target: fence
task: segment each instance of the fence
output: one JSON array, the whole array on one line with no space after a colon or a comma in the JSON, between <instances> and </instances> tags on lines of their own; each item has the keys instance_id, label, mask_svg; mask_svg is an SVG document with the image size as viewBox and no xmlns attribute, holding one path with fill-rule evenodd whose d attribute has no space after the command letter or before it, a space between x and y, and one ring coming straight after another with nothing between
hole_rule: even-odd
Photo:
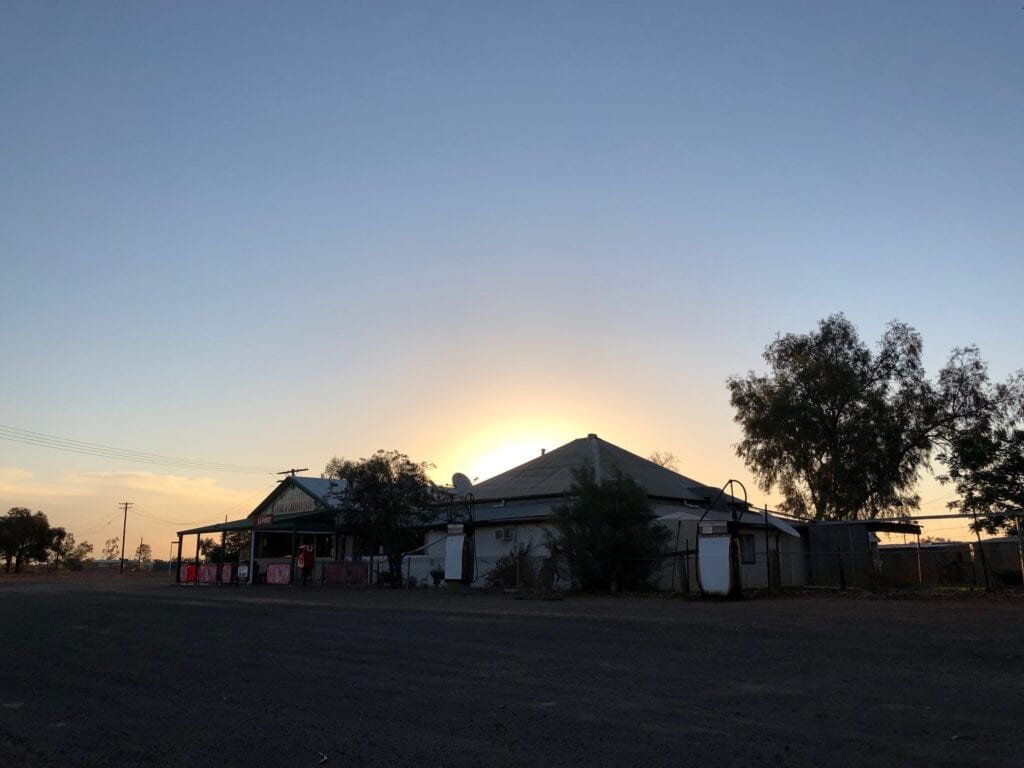
<instances>
[{"instance_id":1,"label":"fence","mask_svg":"<svg viewBox=\"0 0 1024 768\"><path fill-rule=\"evenodd\" d=\"M549 589L569 588L568 569L562 564L551 564L546 557L523 555L517 558L478 555L473 558L472 586L488 586L488 577L491 576L489 585L497 588L534 590L543 582L550 581ZM444 581L444 556L410 555L402 559L402 581L410 586L438 585ZM369 583L379 584L385 581L390 570L387 558L380 556L369 557Z\"/></svg>"},{"instance_id":2,"label":"fence","mask_svg":"<svg viewBox=\"0 0 1024 768\"><path fill-rule=\"evenodd\" d=\"M981 546L973 542L921 545L892 545L866 548L824 547L785 550L763 549L741 552L740 575L743 589L779 589L806 587L879 589L924 586L964 586L990 588L1021 586L1020 553L1015 540L985 540ZM476 556L473 560L472 586L531 592L568 589L574 586L565 560L532 555ZM666 554L651 560L651 586L663 592L699 593L697 551L692 549ZM372 556L356 562L322 564L324 584L374 585L386 582L390 568L385 556ZM444 555L410 555L402 559L402 581L409 586L432 586L444 582ZM182 563L179 574L182 584L232 583L234 571L228 563L218 581L215 565Z\"/></svg>"}]
</instances>

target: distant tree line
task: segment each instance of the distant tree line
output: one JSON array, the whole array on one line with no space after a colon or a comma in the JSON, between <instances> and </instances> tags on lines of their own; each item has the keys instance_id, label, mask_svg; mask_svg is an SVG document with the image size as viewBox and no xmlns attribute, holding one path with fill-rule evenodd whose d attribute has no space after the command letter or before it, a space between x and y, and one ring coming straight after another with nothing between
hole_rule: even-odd
<instances>
[{"instance_id":1,"label":"distant tree line","mask_svg":"<svg viewBox=\"0 0 1024 768\"><path fill-rule=\"evenodd\" d=\"M94 547L87 542L77 543L74 536L62 527L51 526L44 512L35 512L23 507L13 507L4 517L0 517L0 556L3 560L5 572L20 572L23 566L31 562L53 563L55 568L62 566L70 570L80 570L91 554Z\"/></svg>"}]
</instances>

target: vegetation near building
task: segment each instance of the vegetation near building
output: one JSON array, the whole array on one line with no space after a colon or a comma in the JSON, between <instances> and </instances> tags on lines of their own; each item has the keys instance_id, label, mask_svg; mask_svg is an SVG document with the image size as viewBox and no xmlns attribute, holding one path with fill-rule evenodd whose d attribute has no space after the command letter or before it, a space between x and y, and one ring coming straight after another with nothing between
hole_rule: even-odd
<instances>
[{"instance_id":1,"label":"vegetation near building","mask_svg":"<svg viewBox=\"0 0 1024 768\"><path fill-rule=\"evenodd\" d=\"M991 384L983 363L977 359L973 368L974 391L980 392L987 406L967 427L953 430L939 457L947 465L947 473L939 479L954 485L960 498L951 502L949 506L973 517L975 529L996 533L1001 530L1020 534L1021 521L1019 516L1024 510L1024 374L1019 372L1003 384Z\"/></svg>"},{"instance_id":2,"label":"vegetation near building","mask_svg":"<svg viewBox=\"0 0 1024 768\"><path fill-rule=\"evenodd\" d=\"M565 556L574 580L585 590L631 590L644 588L658 564L669 534L665 528L657 523L645 490L632 479L619 470L610 478L596 481L592 467L583 467L573 470L573 482L568 497L554 508L550 523L554 531L548 548Z\"/></svg>"},{"instance_id":3,"label":"vegetation near building","mask_svg":"<svg viewBox=\"0 0 1024 768\"><path fill-rule=\"evenodd\" d=\"M402 554L418 545L422 538L422 527L435 517L438 498L436 487L426 474L433 465L414 462L406 455L397 451L379 450L370 457L357 460L334 458L325 467L325 477L347 481L343 514L345 524L371 546L382 548L388 560L391 586L398 587L402 582Z\"/></svg>"},{"instance_id":4,"label":"vegetation near building","mask_svg":"<svg viewBox=\"0 0 1024 768\"><path fill-rule=\"evenodd\" d=\"M510 552L497 558L492 568L484 574L484 580L485 586L491 589L520 589L533 592L537 587L537 574L530 555L530 546L526 544L517 544Z\"/></svg>"},{"instance_id":5,"label":"vegetation near building","mask_svg":"<svg viewBox=\"0 0 1024 768\"><path fill-rule=\"evenodd\" d=\"M921 360L922 338L911 326L891 322L874 352L860 340L855 326L840 313L820 321L816 332L780 336L763 352L770 373L730 377L727 382L736 419L744 433L736 452L757 475L764 490L778 489L785 498L779 508L795 516L833 520L868 519L883 515L908 515L920 502L914 490L921 472L936 450L938 459L951 462L951 477L958 482L991 485L994 478L981 470L1002 466L1012 472L1012 464L1000 464L998 444L1020 455L1020 429L994 429L993 414L1004 410L1013 389L1011 385L992 386L976 348L955 349L935 384L926 378Z\"/></svg>"}]
</instances>

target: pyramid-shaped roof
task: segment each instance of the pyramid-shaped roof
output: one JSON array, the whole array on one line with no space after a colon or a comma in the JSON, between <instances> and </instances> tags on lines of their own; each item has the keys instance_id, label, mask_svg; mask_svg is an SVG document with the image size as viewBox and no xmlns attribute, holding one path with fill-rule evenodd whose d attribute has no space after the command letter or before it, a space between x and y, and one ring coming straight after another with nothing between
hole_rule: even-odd
<instances>
[{"instance_id":1,"label":"pyramid-shaped roof","mask_svg":"<svg viewBox=\"0 0 1024 768\"><path fill-rule=\"evenodd\" d=\"M718 494L718 488L710 487L654 463L591 434L584 438L579 438L523 464L482 482L471 489L476 502L567 496L573 483L573 470L582 467L596 468L601 480L612 479L617 469L629 476L645 489L649 496L700 505L705 505Z\"/></svg>"}]
</instances>

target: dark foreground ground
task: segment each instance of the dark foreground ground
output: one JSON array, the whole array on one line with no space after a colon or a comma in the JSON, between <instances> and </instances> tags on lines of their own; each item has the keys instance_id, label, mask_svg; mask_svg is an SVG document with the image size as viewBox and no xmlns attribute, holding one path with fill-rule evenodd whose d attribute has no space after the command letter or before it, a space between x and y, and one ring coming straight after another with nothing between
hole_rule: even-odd
<instances>
[{"instance_id":1,"label":"dark foreground ground","mask_svg":"<svg viewBox=\"0 0 1024 768\"><path fill-rule=\"evenodd\" d=\"M176 587L138 575L77 581L0 581L0 766L474 766L1024 766L1024 601L1017 598L902 600L838 597L790 598L727 603L655 599L572 598L562 601L519 601L497 596L415 592Z\"/></svg>"}]
</instances>

